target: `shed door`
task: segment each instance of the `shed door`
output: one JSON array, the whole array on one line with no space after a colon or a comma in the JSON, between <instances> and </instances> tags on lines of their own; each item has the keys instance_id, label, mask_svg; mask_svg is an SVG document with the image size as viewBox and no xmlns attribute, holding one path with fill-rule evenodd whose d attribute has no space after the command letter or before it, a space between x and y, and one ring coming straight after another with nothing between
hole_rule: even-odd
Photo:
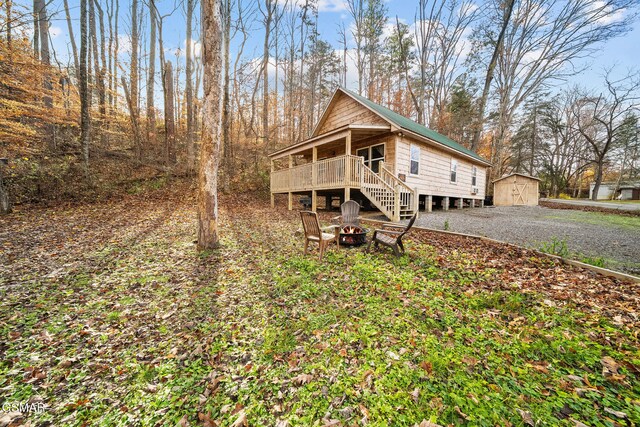
<instances>
[{"instance_id":1,"label":"shed door","mask_svg":"<svg viewBox=\"0 0 640 427\"><path fill-rule=\"evenodd\" d=\"M513 201L513 205L527 205L527 189L528 183L520 183L514 182L512 189Z\"/></svg>"}]
</instances>

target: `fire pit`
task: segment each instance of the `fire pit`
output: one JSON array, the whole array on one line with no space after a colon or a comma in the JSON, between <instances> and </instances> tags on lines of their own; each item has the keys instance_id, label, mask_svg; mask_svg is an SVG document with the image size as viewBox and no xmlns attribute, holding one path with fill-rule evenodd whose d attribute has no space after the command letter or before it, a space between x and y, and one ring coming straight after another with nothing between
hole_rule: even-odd
<instances>
[{"instance_id":1,"label":"fire pit","mask_svg":"<svg viewBox=\"0 0 640 427\"><path fill-rule=\"evenodd\" d=\"M366 243L366 235L368 231L367 229L358 226L352 225L345 225L341 227L340 234L340 245L349 246L358 246Z\"/></svg>"}]
</instances>

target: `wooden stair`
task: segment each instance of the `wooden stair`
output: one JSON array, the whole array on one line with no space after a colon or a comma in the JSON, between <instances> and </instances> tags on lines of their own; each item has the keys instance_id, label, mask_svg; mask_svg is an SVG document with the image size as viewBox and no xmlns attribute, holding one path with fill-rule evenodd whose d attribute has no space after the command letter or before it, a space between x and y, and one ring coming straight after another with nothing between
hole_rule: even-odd
<instances>
[{"instance_id":1,"label":"wooden stair","mask_svg":"<svg viewBox=\"0 0 640 427\"><path fill-rule=\"evenodd\" d=\"M414 215L417 204L417 194L403 182L397 178L380 163L380 174L377 174L361 162L360 167L361 184L360 190L388 219L395 222L405 219L409 219Z\"/></svg>"}]
</instances>

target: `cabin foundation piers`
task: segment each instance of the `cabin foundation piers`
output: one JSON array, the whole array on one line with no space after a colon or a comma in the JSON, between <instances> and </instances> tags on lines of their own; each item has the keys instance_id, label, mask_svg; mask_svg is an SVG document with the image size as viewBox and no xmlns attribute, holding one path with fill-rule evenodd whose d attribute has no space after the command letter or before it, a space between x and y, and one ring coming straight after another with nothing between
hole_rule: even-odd
<instances>
[{"instance_id":1,"label":"cabin foundation piers","mask_svg":"<svg viewBox=\"0 0 640 427\"><path fill-rule=\"evenodd\" d=\"M432 208L433 199L431 195L427 195L426 197L425 204L425 208L426 212L432 212L433 206Z\"/></svg>"},{"instance_id":2,"label":"cabin foundation piers","mask_svg":"<svg viewBox=\"0 0 640 427\"><path fill-rule=\"evenodd\" d=\"M448 211L449 209L449 198L448 196L444 196L442 200L442 207L444 211Z\"/></svg>"}]
</instances>

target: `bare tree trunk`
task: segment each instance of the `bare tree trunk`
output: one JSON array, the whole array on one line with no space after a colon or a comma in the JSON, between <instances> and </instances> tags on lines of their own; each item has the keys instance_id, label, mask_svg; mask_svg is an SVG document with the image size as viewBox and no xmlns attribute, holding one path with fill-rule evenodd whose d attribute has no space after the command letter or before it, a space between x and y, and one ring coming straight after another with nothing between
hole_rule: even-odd
<instances>
[{"instance_id":1,"label":"bare tree trunk","mask_svg":"<svg viewBox=\"0 0 640 427\"><path fill-rule=\"evenodd\" d=\"M147 134L148 142L155 147L157 141L156 136L156 118L154 101L155 85L155 68L156 54L157 32L157 25L155 0L149 0L149 16L150 24L148 68L147 89L146 101L147 105Z\"/></svg>"},{"instance_id":2,"label":"bare tree trunk","mask_svg":"<svg viewBox=\"0 0 640 427\"><path fill-rule=\"evenodd\" d=\"M202 0L202 16L204 87L203 126L202 136L199 176L198 209L198 246L199 250L215 248L219 245L218 222L218 201L217 192L219 155L221 143L221 98L220 93L221 81L221 29L220 0Z\"/></svg>"},{"instance_id":3,"label":"bare tree trunk","mask_svg":"<svg viewBox=\"0 0 640 427\"><path fill-rule=\"evenodd\" d=\"M39 7L38 5L41 0L33 0L33 48L34 58L38 60L40 56L40 35L39 16L39 12L38 14Z\"/></svg>"},{"instance_id":4,"label":"bare tree trunk","mask_svg":"<svg viewBox=\"0 0 640 427\"><path fill-rule=\"evenodd\" d=\"M187 44L185 78L186 118L187 169L189 172L193 171L195 164L195 148L194 137L193 114L193 69L192 56L193 52L192 29L192 24L194 8L194 0L187 0L186 33Z\"/></svg>"},{"instance_id":5,"label":"bare tree trunk","mask_svg":"<svg viewBox=\"0 0 640 427\"><path fill-rule=\"evenodd\" d=\"M80 57L79 62L80 66L79 73L79 87L81 107L81 140L83 161L84 165L85 176L88 182L90 178L89 171L89 154L91 118L90 115L88 80L87 72L88 68L87 58L88 54L88 43L89 41L87 31L87 0L81 0L80 25L81 38L80 41Z\"/></svg>"},{"instance_id":6,"label":"bare tree trunk","mask_svg":"<svg viewBox=\"0 0 640 427\"><path fill-rule=\"evenodd\" d=\"M131 64L130 75L130 99L128 102L132 121L136 121L135 128L138 129L139 109L139 79L138 56L139 45L138 16L138 0L132 0L131 7ZM137 161L142 159L142 151L140 145L140 141L137 141L136 148Z\"/></svg>"},{"instance_id":7,"label":"bare tree trunk","mask_svg":"<svg viewBox=\"0 0 640 427\"><path fill-rule=\"evenodd\" d=\"M4 165L0 159L0 214L9 214L12 210L12 206L8 191L3 182L3 174L2 169Z\"/></svg>"},{"instance_id":8,"label":"bare tree trunk","mask_svg":"<svg viewBox=\"0 0 640 427\"><path fill-rule=\"evenodd\" d=\"M224 177L223 188L225 193L229 192L231 179L234 173L232 149L230 135L230 77L230 71L229 67L230 61L230 48L231 0L224 0L224 20L223 43L224 67L222 125L223 147L223 156Z\"/></svg>"},{"instance_id":9,"label":"bare tree trunk","mask_svg":"<svg viewBox=\"0 0 640 427\"><path fill-rule=\"evenodd\" d=\"M270 151L269 118L269 91L268 70L270 50L270 38L274 9L274 5L273 0L266 0L265 5L266 11L263 12L264 18L265 35L263 44L262 81L263 85L262 114L262 137L265 151Z\"/></svg>"},{"instance_id":10,"label":"bare tree trunk","mask_svg":"<svg viewBox=\"0 0 640 427\"><path fill-rule=\"evenodd\" d=\"M7 30L6 41L7 43L8 51L11 52L12 44L12 0L7 0L6 3L6 10Z\"/></svg>"},{"instance_id":11,"label":"bare tree trunk","mask_svg":"<svg viewBox=\"0 0 640 427\"><path fill-rule=\"evenodd\" d=\"M139 128L139 124L134 114L135 107L131 95L127 82L123 75L121 78L126 100L130 115L130 120L131 122L134 139L135 155L137 160L140 160L142 156L141 155L142 150L141 145L141 136Z\"/></svg>"},{"instance_id":12,"label":"bare tree trunk","mask_svg":"<svg viewBox=\"0 0 640 427\"><path fill-rule=\"evenodd\" d=\"M114 41L113 64L113 73L112 71L113 79L113 108L112 112L114 116L117 110L118 98L118 71L119 65L118 56L120 47L119 44L119 0L115 0L115 5L116 7L114 15Z\"/></svg>"},{"instance_id":13,"label":"bare tree trunk","mask_svg":"<svg viewBox=\"0 0 640 427\"><path fill-rule=\"evenodd\" d=\"M79 81L79 65L78 52L73 30L73 26L72 23L69 9L68 0L64 0L64 7L67 24L68 27L69 37L71 45L75 68L75 76Z\"/></svg>"},{"instance_id":14,"label":"bare tree trunk","mask_svg":"<svg viewBox=\"0 0 640 427\"><path fill-rule=\"evenodd\" d=\"M104 13L99 3L99 0L93 0L95 7L98 12L100 35L100 61L95 63L99 63L99 68L96 72L98 83L99 106L101 130L100 134L102 147L106 147L107 143L107 135L105 131L106 117L106 62L107 64L106 55L105 28L104 21Z\"/></svg>"},{"instance_id":15,"label":"bare tree trunk","mask_svg":"<svg viewBox=\"0 0 640 427\"><path fill-rule=\"evenodd\" d=\"M502 48L505 33L510 22L512 13L513 12L515 0L507 0L505 4L504 16L502 26L496 42L492 56L486 73L483 91L478 108L478 122L475 129L471 149L473 151L477 150L480 140L484 119L484 115L487 101L495 68L497 64L499 54Z\"/></svg>"},{"instance_id":16,"label":"bare tree trunk","mask_svg":"<svg viewBox=\"0 0 640 427\"><path fill-rule=\"evenodd\" d=\"M165 88L164 106L165 112L165 161L167 165L175 165L176 161L175 130L175 118L174 95L174 89L172 65L171 61L166 61L164 68Z\"/></svg>"},{"instance_id":17,"label":"bare tree trunk","mask_svg":"<svg viewBox=\"0 0 640 427\"><path fill-rule=\"evenodd\" d=\"M38 19L38 26L40 46L40 60L45 66L50 66L49 31L49 23L45 1L43 0L35 0L34 4L36 8ZM52 86L50 74L50 70L46 68L43 78L44 94L42 99L44 105L48 110L53 108ZM49 149L53 151L56 147L56 142L54 136L54 129L52 124L45 124L45 138L48 142Z\"/></svg>"}]
</instances>

